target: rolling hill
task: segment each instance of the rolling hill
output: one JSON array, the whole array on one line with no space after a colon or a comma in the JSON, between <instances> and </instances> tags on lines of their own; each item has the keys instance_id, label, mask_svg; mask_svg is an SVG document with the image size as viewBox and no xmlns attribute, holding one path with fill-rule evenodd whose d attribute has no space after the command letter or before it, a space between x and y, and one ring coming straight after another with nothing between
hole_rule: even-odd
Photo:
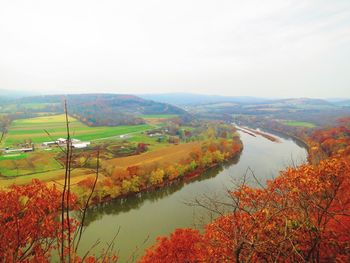
<instances>
[{"instance_id":1,"label":"rolling hill","mask_svg":"<svg viewBox=\"0 0 350 263\"><path fill-rule=\"evenodd\" d=\"M232 96L210 95L199 94L187 93L163 93L161 94L143 94L138 96L143 98L157 101L181 106L196 105L225 102L240 103L264 103L270 99L247 96Z\"/></svg>"},{"instance_id":2,"label":"rolling hill","mask_svg":"<svg viewBox=\"0 0 350 263\"><path fill-rule=\"evenodd\" d=\"M310 122L320 125L323 125L329 123L333 123L338 117L350 114L350 107L348 107L320 99L302 98L293 98L289 99L285 99L271 100L263 102L255 103L250 102L246 103L239 102L233 103L228 101L224 102L210 103L198 105L192 105L185 107L191 112L199 117L206 118L218 118L226 120L232 120L232 115L252 115L266 117L270 117L276 119L290 120Z\"/></svg>"},{"instance_id":3,"label":"rolling hill","mask_svg":"<svg viewBox=\"0 0 350 263\"><path fill-rule=\"evenodd\" d=\"M185 110L169 104L157 102L130 95L108 94L76 94L72 95L51 95L28 97L12 100L4 104L0 105L0 112L6 113L11 113L16 112L20 114L29 115L47 113L63 113L63 100L67 99L68 109L69 113L77 119L90 126L102 126L133 125L142 124L145 122L141 115L159 115L163 114L168 115L176 115L183 120L189 120L192 118Z\"/></svg>"}]
</instances>

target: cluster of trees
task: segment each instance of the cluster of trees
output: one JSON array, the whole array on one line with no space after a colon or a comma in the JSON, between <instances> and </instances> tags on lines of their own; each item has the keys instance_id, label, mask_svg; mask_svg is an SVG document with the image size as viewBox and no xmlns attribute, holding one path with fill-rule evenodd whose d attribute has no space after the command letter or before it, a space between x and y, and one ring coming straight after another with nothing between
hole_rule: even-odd
<instances>
[{"instance_id":1,"label":"cluster of trees","mask_svg":"<svg viewBox=\"0 0 350 263\"><path fill-rule=\"evenodd\" d=\"M61 237L61 222L57 219L61 205L61 197L62 193L54 187L51 188L37 180L33 180L32 184L21 186L17 186L13 185L8 191L0 190L0 258L5 262L47 262L53 251L58 250ZM78 223L75 219L70 219L71 231L74 232ZM72 203L75 203L76 197L72 195L70 197Z\"/></svg>"},{"instance_id":2,"label":"cluster of trees","mask_svg":"<svg viewBox=\"0 0 350 263\"><path fill-rule=\"evenodd\" d=\"M31 184L22 186L13 185L4 190L0 189L0 256L1 262L49 262L52 255L55 261L80 263L85 262L115 262L118 257L110 251L114 238L108 246L106 250L97 257L89 255L92 249L88 249L82 257L77 253L82 236L86 213L91 195L94 191L99 172L99 151L97 151L96 176L94 185L90 190L90 194L86 202L79 206L76 196L71 192L72 152L67 106L65 101L65 111L67 127L67 141L66 148L61 148L66 155L64 182L62 189L58 190L55 185L51 187L39 181L34 179ZM71 210L81 211L80 220L71 216Z\"/></svg>"},{"instance_id":3,"label":"cluster of trees","mask_svg":"<svg viewBox=\"0 0 350 263\"><path fill-rule=\"evenodd\" d=\"M178 114L182 116L189 115L185 111L174 106L162 103L146 100L135 96L129 95L103 94L86 94L82 95L68 95L67 100L70 106L70 111L74 117L90 126L105 126L128 125L136 125L146 123L143 119L137 116L144 114Z\"/></svg>"},{"instance_id":4,"label":"cluster of trees","mask_svg":"<svg viewBox=\"0 0 350 263\"><path fill-rule=\"evenodd\" d=\"M153 187L158 187L171 181L183 178L191 177L199 174L204 170L208 168L221 163L237 155L242 149L242 145L238 138L234 140L221 139L202 142L202 146L199 150L191 152L188 157L177 163L160 165L158 164L131 166L126 169L117 168L108 176L99 181L93 199L96 203L107 199L138 192ZM77 184L82 188L81 195L83 195L86 190L91 188L94 181L93 177L88 177Z\"/></svg>"},{"instance_id":5,"label":"cluster of trees","mask_svg":"<svg viewBox=\"0 0 350 263\"><path fill-rule=\"evenodd\" d=\"M63 113L62 108L64 97L70 106L70 114L88 125L97 126L135 125L144 123L143 119L136 116L144 114L178 114L183 121L191 121L193 118L184 110L172 105L143 99L139 97L131 95L103 94L76 94L64 96L56 95L52 95L29 97L13 100L3 102L3 105L10 105L14 107L6 113L18 112L11 117L14 119L37 116L39 112ZM33 107L27 106L24 104L41 104L40 107Z\"/></svg>"},{"instance_id":6,"label":"cluster of trees","mask_svg":"<svg viewBox=\"0 0 350 263\"><path fill-rule=\"evenodd\" d=\"M229 193L230 202L212 199L195 201L197 205L204 206L219 215L215 220L206 226L203 232L193 229L178 229L168 237L160 237L155 245L148 249L140 262L262 262L350 262L350 182L349 119L341 119L339 127L315 132L309 139L315 152L324 152L323 159L316 163L310 163L282 171L277 178L258 188L252 188L243 181L236 189ZM13 186L6 190L0 190L0 258L6 262L49 262L50 257L54 252L64 259L64 254L69 254L69 262L107 262L117 260L115 256L102 255L98 258L88 256L81 258L76 253L78 244L73 240L79 236L79 222L70 217L60 222L60 213L67 210L62 199L71 204L67 208L77 209L77 198L68 192L66 196L58 189L34 180L32 184L23 186ZM242 147L237 140L216 139L205 141L200 150L192 152L188 158L182 162L162 167L141 167L135 166L117 170L110 176L100 180L96 198L138 192L144 187L159 186L165 182L188 176L200 169L204 169L235 155ZM83 187L93 190L98 179L91 177L79 183ZM208 137L216 137L216 130L209 132ZM222 210L228 209L232 212L222 214ZM97 176L99 166L97 157Z\"/></svg>"},{"instance_id":7,"label":"cluster of trees","mask_svg":"<svg viewBox=\"0 0 350 263\"><path fill-rule=\"evenodd\" d=\"M245 185L232 192L232 204L233 212L218 219L206 226L204 234L192 229L178 229L168 238L159 238L157 244L147 251L141 262L181 262L185 261L190 262L258 262L262 261L271 262L318 262L322 261L333 262L348 262L350 258L348 245L350 240L349 231L350 226L349 213L350 200L348 195L350 167L348 162L341 159L330 159L321 162L319 166L304 165L296 169L290 169L282 173L278 179L271 181L265 189L253 189Z\"/></svg>"},{"instance_id":8,"label":"cluster of trees","mask_svg":"<svg viewBox=\"0 0 350 263\"><path fill-rule=\"evenodd\" d=\"M194 229L179 229L172 233L170 237L160 237L155 245L149 249L140 261L144 263L151 262L350 262L350 198L349 194L350 184L349 135L347 128L349 123L343 121L340 127L316 132L309 140L320 147L314 150L322 151L326 150L325 158L314 164L310 163L283 171L276 179L267 182L267 185L256 188L249 187L245 181L229 194L230 202L224 203L218 200L212 199L197 201L196 205L205 206L212 212L217 212L218 218L206 226L203 234ZM230 213L222 214L223 207L230 209ZM331 139L333 143L324 143Z\"/></svg>"},{"instance_id":9,"label":"cluster of trees","mask_svg":"<svg viewBox=\"0 0 350 263\"><path fill-rule=\"evenodd\" d=\"M350 118L342 118L338 120L338 126L327 129L321 130L317 130L312 133L309 140L310 148L309 154L310 154L309 158L311 161L316 163L325 158L336 155L341 156L346 156L350 155Z\"/></svg>"},{"instance_id":10,"label":"cluster of trees","mask_svg":"<svg viewBox=\"0 0 350 263\"><path fill-rule=\"evenodd\" d=\"M90 251L86 251L86 254L82 256L77 254L77 249L80 241L79 234L81 223L72 217L65 219L63 225L59 219L62 206L62 191L58 190L55 186L50 187L38 180L33 180L32 184L21 186L12 186L6 190L0 190L0 262L49 262L53 259L58 262L90 263L101 262L116 262L118 257L109 251L97 257L89 254ZM83 209L78 207L77 198L74 194L67 195L71 204L71 209ZM65 241L63 249L60 241L70 239L69 248Z\"/></svg>"}]
</instances>

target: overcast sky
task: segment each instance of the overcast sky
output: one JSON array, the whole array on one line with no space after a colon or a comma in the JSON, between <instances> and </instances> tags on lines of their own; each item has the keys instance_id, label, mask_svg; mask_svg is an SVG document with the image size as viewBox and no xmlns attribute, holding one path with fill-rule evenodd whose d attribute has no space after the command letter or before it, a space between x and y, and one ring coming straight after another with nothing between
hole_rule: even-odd
<instances>
[{"instance_id":1,"label":"overcast sky","mask_svg":"<svg viewBox=\"0 0 350 263\"><path fill-rule=\"evenodd\" d=\"M10 0L0 0L0 89L13 89L56 93L81 92L147 93L188 92L237 96L290 97L350 97L350 0L295 0L257 1L185 0L146 0L94 0L24 1Z\"/></svg>"}]
</instances>

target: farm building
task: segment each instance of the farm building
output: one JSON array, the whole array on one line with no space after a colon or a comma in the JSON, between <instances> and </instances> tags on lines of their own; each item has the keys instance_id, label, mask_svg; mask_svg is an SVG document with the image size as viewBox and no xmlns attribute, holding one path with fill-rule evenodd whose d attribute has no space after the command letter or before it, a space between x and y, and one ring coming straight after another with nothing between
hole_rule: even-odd
<instances>
[{"instance_id":1,"label":"farm building","mask_svg":"<svg viewBox=\"0 0 350 263\"><path fill-rule=\"evenodd\" d=\"M77 143L72 143L72 147L75 148L79 149L86 148L89 144L90 146L90 142L75 142Z\"/></svg>"},{"instance_id":2,"label":"farm building","mask_svg":"<svg viewBox=\"0 0 350 263\"><path fill-rule=\"evenodd\" d=\"M147 136L152 137L162 136L163 134L159 132L155 132L157 133L152 133Z\"/></svg>"},{"instance_id":3,"label":"farm building","mask_svg":"<svg viewBox=\"0 0 350 263\"><path fill-rule=\"evenodd\" d=\"M23 152L21 153L30 152L34 151L34 148L33 147L28 147L30 148L26 148L10 149L6 149L5 148L4 153L16 153Z\"/></svg>"},{"instance_id":4,"label":"farm building","mask_svg":"<svg viewBox=\"0 0 350 263\"><path fill-rule=\"evenodd\" d=\"M59 138L55 141L46 142L42 143L42 146L46 146L44 147L57 145L59 146L63 146L67 144L67 139L61 138ZM81 149L82 148L86 148L89 144L90 146L90 142L83 142L77 139L73 139L75 138L71 139L72 146L73 148L77 148Z\"/></svg>"},{"instance_id":5,"label":"farm building","mask_svg":"<svg viewBox=\"0 0 350 263\"><path fill-rule=\"evenodd\" d=\"M57 144L56 141L51 141L49 142L44 142L43 141L42 146L52 146Z\"/></svg>"}]
</instances>

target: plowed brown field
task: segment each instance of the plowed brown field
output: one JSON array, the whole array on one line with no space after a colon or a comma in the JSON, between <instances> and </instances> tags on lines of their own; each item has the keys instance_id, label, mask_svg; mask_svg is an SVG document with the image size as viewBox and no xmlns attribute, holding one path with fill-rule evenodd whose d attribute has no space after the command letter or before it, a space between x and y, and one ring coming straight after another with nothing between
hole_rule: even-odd
<instances>
[{"instance_id":1,"label":"plowed brown field","mask_svg":"<svg viewBox=\"0 0 350 263\"><path fill-rule=\"evenodd\" d=\"M126 168L130 166L134 166L147 164L151 163L156 162L161 165L175 163L179 161L188 157L190 153L197 149L200 149L200 142L192 142L190 143L186 143L177 145L173 145L163 148L137 155L127 157L115 158L104 162L108 165L111 165L115 167Z\"/></svg>"}]
</instances>

